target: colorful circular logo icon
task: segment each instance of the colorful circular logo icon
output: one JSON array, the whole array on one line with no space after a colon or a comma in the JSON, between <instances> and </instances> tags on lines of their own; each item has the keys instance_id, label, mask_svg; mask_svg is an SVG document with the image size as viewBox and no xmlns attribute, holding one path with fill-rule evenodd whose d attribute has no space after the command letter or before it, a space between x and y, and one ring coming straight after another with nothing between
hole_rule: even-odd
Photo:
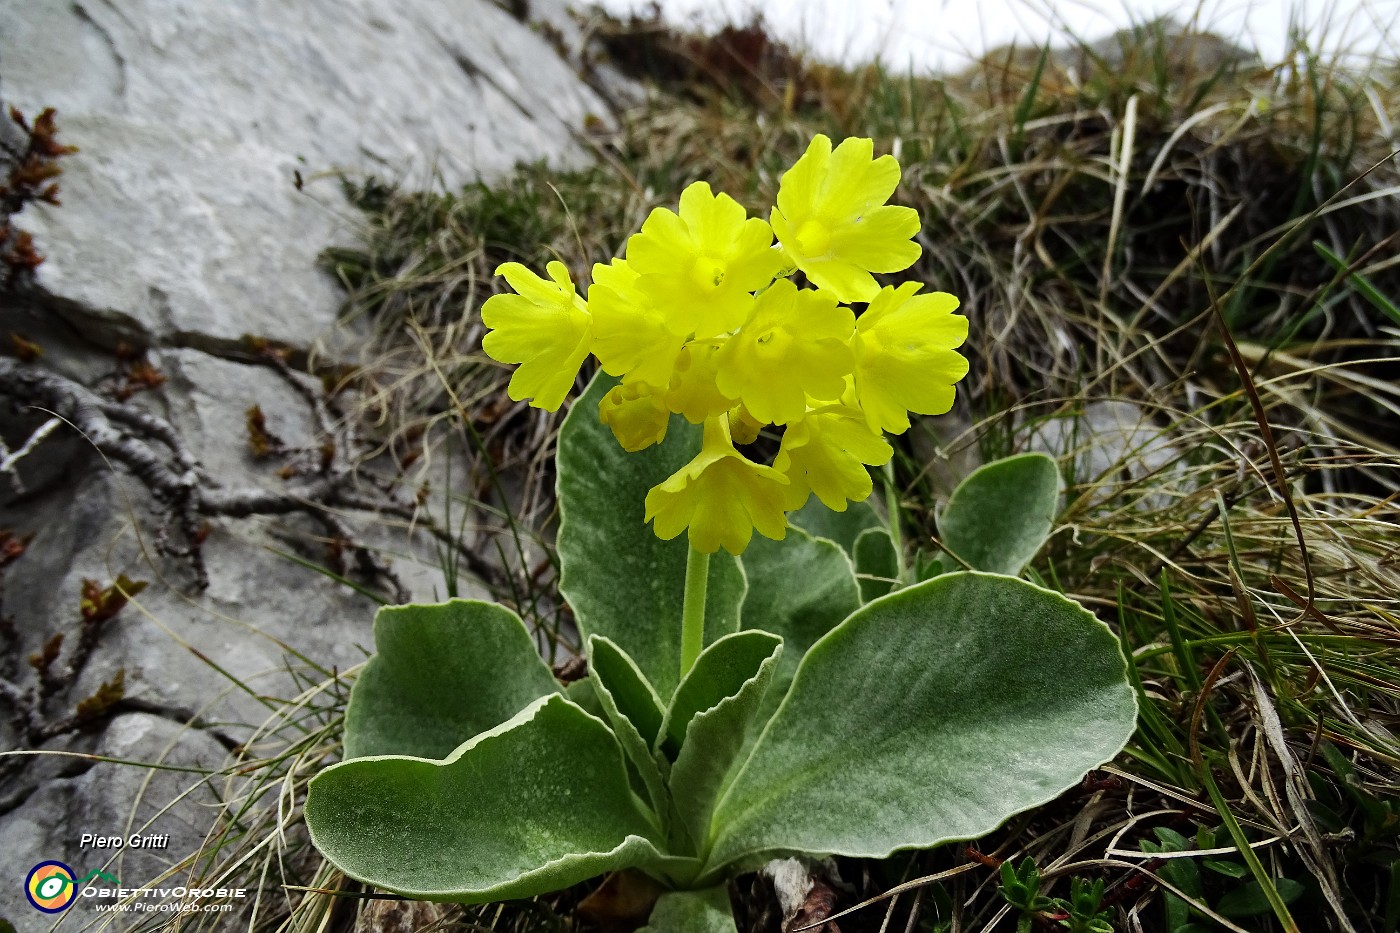
<instances>
[{"instance_id":1,"label":"colorful circular logo icon","mask_svg":"<svg viewBox=\"0 0 1400 933\"><path fill-rule=\"evenodd\" d=\"M77 892L74 873L70 867L60 861L45 861L34 866L28 874L25 884L26 895L33 908L46 913L58 913L68 908L76 898Z\"/></svg>"}]
</instances>

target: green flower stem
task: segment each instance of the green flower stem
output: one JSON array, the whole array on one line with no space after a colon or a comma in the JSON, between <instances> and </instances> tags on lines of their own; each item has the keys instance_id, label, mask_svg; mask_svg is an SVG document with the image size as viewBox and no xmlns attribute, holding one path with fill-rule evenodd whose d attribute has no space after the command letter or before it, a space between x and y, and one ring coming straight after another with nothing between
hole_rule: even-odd
<instances>
[{"instance_id":1,"label":"green flower stem","mask_svg":"<svg viewBox=\"0 0 1400 933\"><path fill-rule=\"evenodd\" d=\"M710 555L690 547L688 553L683 604L680 676L684 678L694 664L703 649L706 599Z\"/></svg>"},{"instance_id":2,"label":"green flower stem","mask_svg":"<svg viewBox=\"0 0 1400 933\"><path fill-rule=\"evenodd\" d=\"M905 581L905 560L900 521L900 511L899 498L896 486L895 471L893 459L884 465L883 471L886 501L890 533L896 556L897 577L901 586Z\"/></svg>"}]
</instances>

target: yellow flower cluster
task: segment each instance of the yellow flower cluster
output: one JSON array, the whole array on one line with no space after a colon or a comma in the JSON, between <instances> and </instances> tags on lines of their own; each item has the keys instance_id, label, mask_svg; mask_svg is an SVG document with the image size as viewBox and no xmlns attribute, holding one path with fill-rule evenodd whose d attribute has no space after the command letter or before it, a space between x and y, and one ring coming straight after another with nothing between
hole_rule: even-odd
<instances>
[{"instance_id":1,"label":"yellow flower cluster","mask_svg":"<svg viewBox=\"0 0 1400 933\"><path fill-rule=\"evenodd\" d=\"M562 262L548 263L549 281L512 262L497 270L517 293L494 296L483 305L484 351L497 361L520 364L509 384L509 397L549 410L558 409L590 351L606 372L623 380L600 404L599 416L628 452L662 442L673 412L704 426L702 450L693 461L647 494L646 517L660 538L671 539L688 529L691 546L702 552L742 552L754 531L781 540L787 517L813 494L837 512L872 493L868 466L884 465L893 453L882 432L904 432L911 413L940 414L948 411L969 364L957 351L969 331L955 296L921 290L919 282L881 288L871 274L906 270L919 256L917 211L887 204L900 179L900 166L889 154L874 159L871 139L850 138L835 147L821 134L783 177L769 221L750 217L739 203L698 181L682 192L679 213L658 207L626 245L627 258L596 265L586 303L578 294ZM783 428L781 447L771 467L756 463L738 451L769 424ZM789 278L800 270L812 287L800 287ZM858 317L848 304L868 303Z\"/></svg>"}]
</instances>

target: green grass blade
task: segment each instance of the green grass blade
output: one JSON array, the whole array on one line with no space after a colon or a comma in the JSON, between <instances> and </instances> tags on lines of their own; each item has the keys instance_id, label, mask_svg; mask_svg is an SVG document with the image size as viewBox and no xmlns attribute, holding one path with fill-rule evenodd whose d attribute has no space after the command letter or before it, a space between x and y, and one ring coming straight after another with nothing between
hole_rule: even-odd
<instances>
[{"instance_id":1,"label":"green grass blade","mask_svg":"<svg viewBox=\"0 0 1400 933\"><path fill-rule=\"evenodd\" d=\"M1400 326L1400 306L1385 295L1365 276L1351 269L1348 263L1331 250L1321 240L1313 240L1313 246L1316 252L1343 275L1346 281L1360 294L1394 323Z\"/></svg>"}]
</instances>

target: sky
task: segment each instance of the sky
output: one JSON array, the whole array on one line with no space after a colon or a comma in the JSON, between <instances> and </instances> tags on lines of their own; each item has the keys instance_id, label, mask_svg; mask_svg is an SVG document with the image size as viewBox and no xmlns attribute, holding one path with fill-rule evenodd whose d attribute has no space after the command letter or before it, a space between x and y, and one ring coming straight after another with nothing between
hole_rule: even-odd
<instances>
[{"instance_id":1,"label":"sky","mask_svg":"<svg viewBox=\"0 0 1400 933\"><path fill-rule=\"evenodd\" d=\"M1091 41L1128 25L1170 13L1181 22L1196 14L1198 23L1245 46L1256 48L1266 62L1276 62L1284 54L1291 23L1303 23L1312 43L1325 49L1363 55L1384 49L1388 58L1400 58L1400 0L1168 0L865 0L659 0L664 14L674 22L714 26L745 21L758 9L775 34L825 60L852 63L879 58L892 68L941 71L961 69L980 53L1012 42L1040 46L1050 37L1071 34ZM603 6L618 13L648 7L651 0L603 0Z\"/></svg>"}]
</instances>

